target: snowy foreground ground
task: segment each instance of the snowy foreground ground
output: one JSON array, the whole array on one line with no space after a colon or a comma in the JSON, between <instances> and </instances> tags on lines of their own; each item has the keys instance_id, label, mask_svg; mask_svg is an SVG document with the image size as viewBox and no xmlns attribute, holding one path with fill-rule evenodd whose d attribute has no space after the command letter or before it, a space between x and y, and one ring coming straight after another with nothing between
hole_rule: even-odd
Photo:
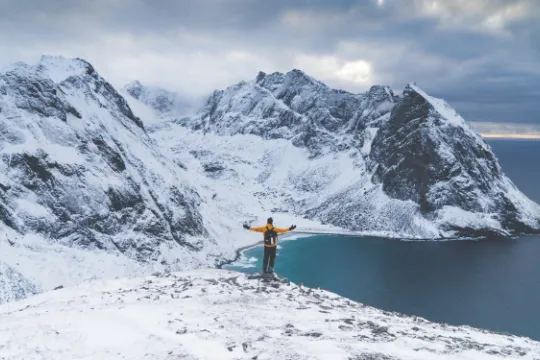
<instances>
[{"instance_id":1,"label":"snowy foreground ground","mask_svg":"<svg viewBox=\"0 0 540 360\"><path fill-rule=\"evenodd\" d=\"M454 327L427 322L423 319L385 312L359 304L325 291L306 288L282 281L267 282L239 273L221 270L202 270L142 278L94 282L41 294L19 302L0 306L0 359L12 360L123 359L351 359L359 360L374 359L540 359L540 344L529 339L491 333L467 327Z\"/></svg>"}]
</instances>

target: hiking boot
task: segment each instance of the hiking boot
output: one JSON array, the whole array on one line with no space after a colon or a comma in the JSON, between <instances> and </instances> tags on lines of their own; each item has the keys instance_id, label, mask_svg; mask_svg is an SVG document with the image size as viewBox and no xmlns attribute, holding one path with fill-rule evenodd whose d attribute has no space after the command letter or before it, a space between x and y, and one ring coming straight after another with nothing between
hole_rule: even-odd
<instances>
[{"instance_id":1,"label":"hiking boot","mask_svg":"<svg viewBox=\"0 0 540 360\"><path fill-rule=\"evenodd\" d=\"M271 266L268 270L268 273L273 274L274 272L273 266L272 268Z\"/></svg>"}]
</instances>

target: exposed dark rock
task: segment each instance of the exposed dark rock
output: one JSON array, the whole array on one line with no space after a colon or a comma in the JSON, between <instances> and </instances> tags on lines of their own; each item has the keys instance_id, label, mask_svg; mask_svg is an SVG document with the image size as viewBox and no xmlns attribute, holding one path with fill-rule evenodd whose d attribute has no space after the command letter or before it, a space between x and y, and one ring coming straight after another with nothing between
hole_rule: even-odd
<instances>
[{"instance_id":1,"label":"exposed dark rock","mask_svg":"<svg viewBox=\"0 0 540 360\"><path fill-rule=\"evenodd\" d=\"M211 173L221 172L221 171L225 170L225 168L222 164L216 163L209 163L203 165L204 171Z\"/></svg>"},{"instance_id":2,"label":"exposed dark rock","mask_svg":"<svg viewBox=\"0 0 540 360\"><path fill-rule=\"evenodd\" d=\"M121 155L105 142L103 138L95 138L91 140L97 147L106 161L113 170L119 172L126 170L126 165Z\"/></svg>"},{"instance_id":3,"label":"exposed dark rock","mask_svg":"<svg viewBox=\"0 0 540 360\"><path fill-rule=\"evenodd\" d=\"M386 326L377 326L373 328L372 331L373 334L380 334L388 332L388 327Z\"/></svg>"},{"instance_id":4,"label":"exposed dark rock","mask_svg":"<svg viewBox=\"0 0 540 360\"><path fill-rule=\"evenodd\" d=\"M323 334L319 332L306 332L308 333L303 333L302 336L314 337L317 338L322 336Z\"/></svg>"},{"instance_id":5,"label":"exposed dark rock","mask_svg":"<svg viewBox=\"0 0 540 360\"><path fill-rule=\"evenodd\" d=\"M393 109L389 119L378 132L372 144L372 166L376 167L375 181L382 182L385 192L396 199L411 200L419 204L422 211L429 212L446 205L455 205L470 211L482 211L478 197L473 196L472 192L477 189L486 194L492 187L493 182L501 176L501 170L493 154L486 143L472 132L468 133L463 127L448 125L433 106L411 86L407 87L401 100ZM463 177L471 180L465 184L445 187L443 195L435 198L429 193L432 187L441 182L451 181L457 177Z\"/></svg>"},{"instance_id":6,"label":"exposed dark rock","mask_svg":"<svg viewBox=\"0 0 540 360\"><path fill-rule=\"evenodd\" d=\"M380 353L362 353L364 354L357 355L353 357L349 357L349 360L399 360L399 358L394 357L385 355Z\"/></svg>"},{"instance_id":7,"label":"exposed dark rock","mask_svg":"<svg viewBox=\"0 0 540 360\"><path fill-rule=\"evenodd\" d=\"M25 68L17 68L4 74L1 78L5 83L3 92L13 98L17 107L46 117L57 118L64 122L67 121L67 115L70 114L80 119L82 118L81 114L72 106L69 103L57 96L58 93L56 84L48 79L35 76L29 76Z\"/></svg>"},{"instance_id":8,"label":"exposed dark rock","mask_svg":"<svg viewBox=\"0 0 540 360\"><path fill-rule=\"evenodd\" d=\"M411 200L419 205L419 210L428 218L433 217L435 212L449 205L474 213L497 213L504 228L514 233L534 232L533 228L518 217L519 211L504 192L503 173L489 145L465 124L453 124L456 120L444 118L436 107L413 85L408 85L401 99L392 110L389 120L382 125L373 141L370 166L374 169L373 182L382 184L384 190L390 197L401 200ZM452 230L459 236L501 236L501 231L494 228L471 228L462 226L447 226L445 230ZM449 113L454 110L446 109Z\"/></svg>"}]
</instances>

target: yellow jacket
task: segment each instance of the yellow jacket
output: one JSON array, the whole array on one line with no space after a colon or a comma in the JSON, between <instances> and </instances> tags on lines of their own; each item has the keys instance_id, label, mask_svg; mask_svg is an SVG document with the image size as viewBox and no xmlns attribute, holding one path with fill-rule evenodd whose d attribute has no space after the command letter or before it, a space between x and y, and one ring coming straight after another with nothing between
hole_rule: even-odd
<instances>
[{"instance_id":1,"label":"yellow jacket","mask_svg":"<svg viewBox=\"0 0 540 360\"><path fill-rule=\"evenodd\" d=\"M272 229L277 233L285 233L290 231L289 228L279 228L275 227L271 224L267 224L267 225L259 227L249 227L249 230L257 232L265 233L268 229ZM263 245L266 247L276 247L277 245L277 241L276 244L266 245L268 244Z\"/></svg>"}]
</instances>

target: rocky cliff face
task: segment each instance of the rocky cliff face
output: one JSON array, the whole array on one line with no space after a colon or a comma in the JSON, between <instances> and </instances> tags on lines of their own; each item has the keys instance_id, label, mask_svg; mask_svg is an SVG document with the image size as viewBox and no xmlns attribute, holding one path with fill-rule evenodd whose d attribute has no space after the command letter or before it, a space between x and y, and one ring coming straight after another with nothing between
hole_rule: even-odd
<instances>
[{"instance_id":1,"label":"rocky cliff face","mask_svg":"<svg viewBox=\"0 0 540 360\"><path fill-rule=\"evenodd\" d=\"M475 133L469 125L445 102L431 97L413 84L409 84L406 88L400 100L392 110L388 121L381 126L373 142L369 165L374 169L373 179L375 183L380 183L385 193L396 199L415 202L422 214L429 218L435 218L448 207L458 208L467 212L491 214L492 218L501 224L501 228L514 232L532 232L538 229L538 214L528 213L526 209L521 208L512 193L512 186L504 175L489 145ZM457 231L470 235L469 229L464 228ZM452 224L445 224L443 228L453 229Z\"/></svg>"},{"instance_id":2,"label":"rocky cliff face","mask_svg":"<svg viewBox=\"0 0 540 360\"><path fill-rule=\"evenodd\" d=\"M121 253L133 258L144 261L161 259L163 250L178 247L195 252L202 248L201 239L207 236L198 208L199 196L190 185L185 171L180 164L169 163L147 134L140 119L134 114L125 99L84 60L44 57L37 66L19 64L0 75L0 221L20 235L31 233L40 234L51 242Z\"/></svg>"},{"instance_id":3,"label":"rocky cliff face","mask_svg":"<svg viewBox=\"0 0 540 360\"><path fill-rule=\"evenodd\" d=\"M392 106L396 98L388 87L375 86L366 94L357 95L330 88L299 70L294 70L286 74L274 73L269 75L260 72L254 82L242 82L224 90L214 92L208 99L205 105L196 116L181 118L178 123L195 130L209 131L224 135L253 134L268 139L290 139L296 146L308 148L314 157L355 147L361 147L365 140L363 131L367 126L380 120Z\"/></svg>"}]
</instances>

